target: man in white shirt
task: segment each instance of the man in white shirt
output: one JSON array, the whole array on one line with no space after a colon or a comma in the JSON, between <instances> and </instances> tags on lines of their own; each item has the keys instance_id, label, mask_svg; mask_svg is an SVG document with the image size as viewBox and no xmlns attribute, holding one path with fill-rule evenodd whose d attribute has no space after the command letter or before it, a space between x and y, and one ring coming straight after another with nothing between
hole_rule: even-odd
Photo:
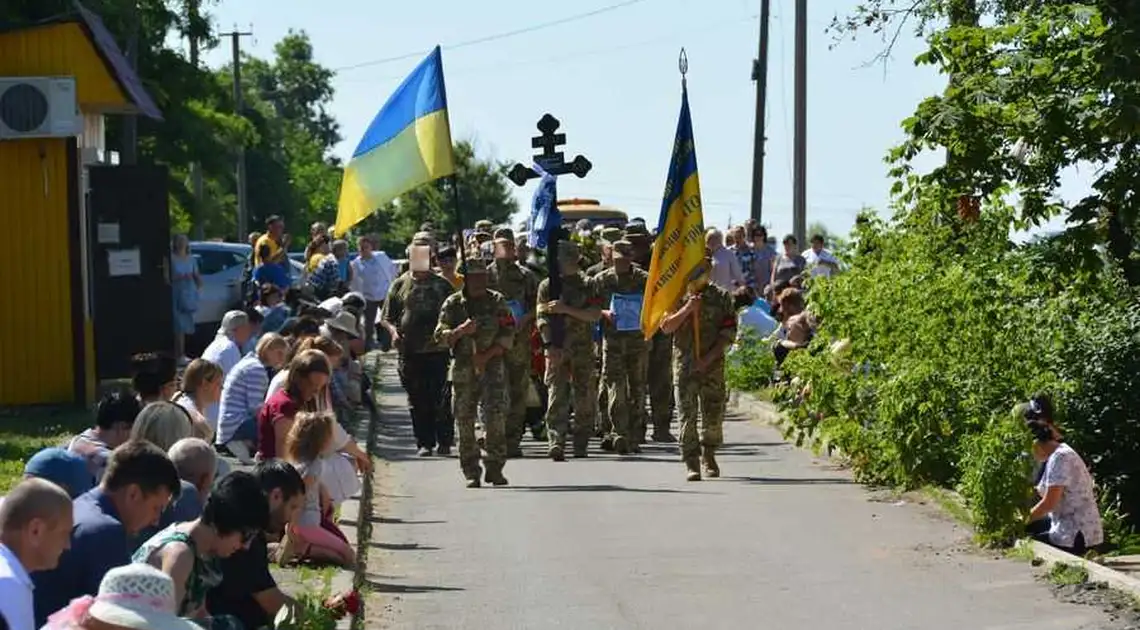
<instances>
[{"instance_id":1,"label":"man in white shirt","mask_svg":"<svg viewBox=\"0 0 1140 630\"><path fill-rule=\"evenodd\" d=\"M811 249L803 255L812 276L815 277L819 276L830 277L839 271L839 260L830 252L824 248L824 238L821 234L812 235L811 242Z\"/></svg>"},{"instance_id":2,"label":"man in white shirt","mask_svg":"<svg viewBox=\"0 0 1140 630\"><path fill-rule=\"evenodd\" d=\"M375 347L376 320L390 287L396 276L396 266L385 252L376 250L376 239L371 236L362 236L358 241L359 255L351 264L353 278L352 289L364 297L366 304L364 315L365 329L365 346L369 351Z\"/></svg>"},{"instance_id":3,"label":"man in white shirt","mask_svg":"<svg viewBox=\"0 0 1140 630\"><path fill-rule=\"evenodd\" d=\"M67 493L57 485L41 479L31 478L18 483L0 505L0 614L12 630L35 630L33 583L29 574L56 568L61 554L69 547L73 523L72 502Z\"/></svg>"},{"instance_id":4,"label":"man in white shirt","mask_svg":"<svg viewBox=\"0 0 1140 630\"><path fill-rule=\"evenodd\" d=\"M714 228L709 230L706 235L706 246L710 254L712 262L712 269L709 282L732 293L741 287L746 286L746 281L739 261L735 253L724 246L724 237L722 233Z\"/></svg>"},{"instance_id":5,"label":"man in white shirt","mask_svg":"<svg viewBox=\"0 0 1140 630\"><path fill-rule=\"evenodd\" d=\"M241 348L247 344L252 336L253 332L249 317L244 311L234 310L225 314L216 336L203 352L202 359L219 365L223 373L223 383L226 376L241 359L243 355ZM215 403L202 412L211 426L217 426L219 413L219 404Z\"/></svg>"}]
</instances>

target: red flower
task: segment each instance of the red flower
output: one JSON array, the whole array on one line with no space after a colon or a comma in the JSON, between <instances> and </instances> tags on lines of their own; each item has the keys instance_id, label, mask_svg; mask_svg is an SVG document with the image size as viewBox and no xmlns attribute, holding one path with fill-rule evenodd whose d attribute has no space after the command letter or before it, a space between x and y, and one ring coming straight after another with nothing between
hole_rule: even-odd
<instances>
[{"instance_id":1,"label":"red flower","mask_svg":"<svg viewBox=\"0 0 1140 630\"><path fill-rule=\"evenodd\" d=\"M360 613L362 606L362 599L360 595L357 591L353 590L346 595L343 600L344 606L347 613L355 616Z\"/></svg>"}]
</instances>

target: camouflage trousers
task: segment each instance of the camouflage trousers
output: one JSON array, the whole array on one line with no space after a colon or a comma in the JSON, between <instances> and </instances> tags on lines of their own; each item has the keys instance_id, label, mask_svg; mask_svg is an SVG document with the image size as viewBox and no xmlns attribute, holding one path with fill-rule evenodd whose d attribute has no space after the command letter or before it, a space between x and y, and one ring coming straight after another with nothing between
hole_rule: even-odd
<instances>
[{"instance_id":1,"label":"camouflage trousers","mask_svg":"<svg viewBox=\"0 0 1140 630\"><path fill-rule=\"evenodd\" d=\"M649 350L647 384L649 395L653 430L655 434L665 433L669 431L675 405L674 400L673 349L672 337L658 333L651 341Z\"/></svg>"},{"instance_id":2,"label":"camouflage trousers","mask_svg":"<svg viewBox=\"0 0 1140 630\"><path fill-rule=\"evenodd\" d=\"M596 433L602 436L609 435L613 430L613 425L609 410L609 394L607 385L604 378L598 379L596 388L597 392L596 408L597 410ZM603 366L602 343L595 343L595 373L599 375L603 374Z\"/></svg>"},{"instance_id":3,"label":"camouflage trousers","mask_svg":"<svg viewBox=\"0 0 1140 630\"><path fill-rule=\"evenodd\" d=\"M479 478L480 470L480 451L475 432L476 419L481 409L484 434L484 461L489 465L503 465L507 457L507 445L505 435L505 424L508 406L505 364L501 359L494 359L486 365L482 374L476 375L472 367L454 367L452 397L452 411L456 422L460 465L465 479Z\"/></svg>"},{"instance_id":4,"label":"camouflage trousers","mask_svg":"<svg viewBox=\"0 0 1140 630\"><path fill-rule=\"evenodd\" d=\"M564 350L559 362L547 361L545 381L548 390L549 402L546 415L546 422L550 446L565 446L566 437L570 432L569 422L571 403L573 401L574 417L573 443L576 450L585 449L595 430L597 376L593 354Z\"/></svg>"},{"instance_id":5,"label":"camouflage trousers","mask_svg":"<svg viewBox=\"0 0 1140 630\"><path fill-rule=\"evenodd\" d=\"M609 338L604 341L602 379L607 395L607 406L614 433L622 438L639 440L645 434L646 386L648 351L643 338L635 337Z\"/></svg>"},{"instance_id":6,"label":"camouflage trousers","mask_svg":"<svg viewBox=\"0 0 1140 630\"><path fill-rule=\"evenodd\" d=\"M513 348L504 356L506 387L509 403L505 420L505 432L508 451L519 450L526 427L527 396L530 384L531 360L529 341L520 333Z\"/></svg>"},{"instance_id":7,"label":"camouflage trousers","mask_svg":"<svg viewBox=\"0 0 1140 630\"><path fill-rule=\"evenodd\" d=\"M696 374L689 371L688 362L678 362L674 365L681 425L679 438L681 455L683 460L700 455L700 446L719 447L723 442L723 427L727 398L724 377L724 363L722 359L702 373Z\"/></svg>"}]
</instances>

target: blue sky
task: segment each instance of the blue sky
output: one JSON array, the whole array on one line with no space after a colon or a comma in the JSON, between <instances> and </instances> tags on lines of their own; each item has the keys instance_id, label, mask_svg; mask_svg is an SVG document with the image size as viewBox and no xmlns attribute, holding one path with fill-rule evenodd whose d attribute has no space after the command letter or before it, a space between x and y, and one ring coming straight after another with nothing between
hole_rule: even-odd
<instances>
[{"instance_id":1,"label":"blue sky","mask_svg":"<svg viewBox=\"0 0 1140 630\"><path fill-rule=\"evenodd\" d=\"M223 0L213 13L221 29L252 27L255 37L244 44L254 55L269 56L274 43L291 28L308 31L319 63L339 70L332 109L346 139L336 151L346 157L391 91L423 56L363 66L366 62L426 51L441 43L454 137L473 139L480 154L502 160L528 160L536 121L547 111L559 118L568 137L567 160L581 152L595 165L587 179L560 178L560 196L594 197L656 222L680 103L679 50L684 45L689 59L689 91L707 225L723 226L749 216L755 88L749 73L757 49L759 0L639 0L621 8L546 29L451 50L448 45L531 26L617 4L621 0L581 0L541 12L542 3L518 0L387 2L355 0ZM922 42L903 37L889 63L865 66L884 45L874 34L836 45L825 29L835 12L844 13L857 3L853 0L809 1L807 217L845 234L861 205L885 206L889 185L882 156L901 136L900 123L923 97L941 91L945 81L933 69L913 66ZM781 234L791 229L792 175L794 0L772 0L765 205L764 221ZM228 45L208 54L207 62L217 66L228 61ZM523 207L529 206L531 188L516 192Z\"/></svg>"}]
</instances>

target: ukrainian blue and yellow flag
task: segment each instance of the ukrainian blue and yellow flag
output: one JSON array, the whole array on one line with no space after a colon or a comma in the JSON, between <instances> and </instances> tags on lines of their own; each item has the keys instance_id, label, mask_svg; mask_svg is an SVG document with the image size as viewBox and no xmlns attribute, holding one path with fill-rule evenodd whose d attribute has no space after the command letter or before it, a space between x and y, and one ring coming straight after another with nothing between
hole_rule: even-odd
<instances>
[{"instance_id":1,"label":"ukrainian blue and yellow flag","mask_svg":"<svg viewBox=\"0 0 1140 630\"><path fill-rule=\"evenodd\" d=\"M658 225L658 235L654 245L641 316L641 327L646 339L652 337L658 330L667 312L675 308L687 290L691 279L700 274L704 267L705 239L698 173L687 89L683 83L681 112Z\"/></svg>"},{"instance_id":2,"label":"ukrainian blue and yellow flag","mask_svg":"<svg viewBox=\"0 0 1140 630\"><path fill-rule=\"evenodd\" d=\"M390 97L373 120L355 150L344 171L335 230L340 236L385 204L416 187L455 172L441 54L439 46L410 74Z\"/></svg>"}]
</instances>

